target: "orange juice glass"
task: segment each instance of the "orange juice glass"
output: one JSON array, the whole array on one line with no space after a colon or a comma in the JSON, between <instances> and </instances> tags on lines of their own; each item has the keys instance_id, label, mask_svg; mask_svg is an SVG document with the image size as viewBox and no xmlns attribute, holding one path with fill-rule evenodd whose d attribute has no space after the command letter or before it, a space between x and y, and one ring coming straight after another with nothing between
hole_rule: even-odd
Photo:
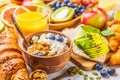
<instances>
[{"instance_id":1,"label":"orange juice glass","mask_svg":"<svg viewBox=\"0 0 120 80\"><path fill-rule=\"evenodd\" d=\"M22 6L16 9L14 13L15 18L17 23L24 34L24 35L28 35L29 33L38 32L43 30L47 30L48 27L47 22L49 20L47 20L49 16L49 10L46 8L41 6L37 6L33 5L34 6Z\"/></svg>"}]
</instances>

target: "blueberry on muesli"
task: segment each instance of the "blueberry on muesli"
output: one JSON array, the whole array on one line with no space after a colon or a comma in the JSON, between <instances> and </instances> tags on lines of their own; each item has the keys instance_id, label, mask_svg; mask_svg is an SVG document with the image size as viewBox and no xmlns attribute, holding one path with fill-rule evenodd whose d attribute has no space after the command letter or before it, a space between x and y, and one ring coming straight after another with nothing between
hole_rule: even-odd
<instances>
[{"instance_id":1,"label":"blueberry on muesli","mask_svg":"<svg viewBox=\"0 0 120 80\"><path fill-rule=\"evenodd\" d=\"M63 37L62 37L58 35L56 35L55 38L57 41L62 42L63 42Z\"/></svg>"},{"instance_id":2,"label":"blueberry on muesli","mask_svg":"<svg viewBox=\"0 0 120 80\"><path fill-rule=\"evenodd\" d=\"M43 56L43 54L41 53L36 53L33 55L38 56Z\"/></svg>"},{"instance_id":3,"label":"blueberry on muesli","mask_svg":"<svg viewBox=\"0 0 120 80\"><path fill-rule=\"evenodd\" d=\"M52 40L55 40L55 35L52 33L48 33L48 38Z\"/></svg>"}]
</instances>

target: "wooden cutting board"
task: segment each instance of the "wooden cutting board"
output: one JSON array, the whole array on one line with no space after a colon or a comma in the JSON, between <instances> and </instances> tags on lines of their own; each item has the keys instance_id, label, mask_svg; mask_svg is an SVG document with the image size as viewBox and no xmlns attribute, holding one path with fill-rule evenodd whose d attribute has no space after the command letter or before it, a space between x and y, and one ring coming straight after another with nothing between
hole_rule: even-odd
<instances>
[{"instance_id":1,"label":"wooden cutting board","mask_svg":"<svg viewBox=\"0 0 120 80\"><path fill-rule=\"evenodd\" d=\"M84 58L76 54L72 53L71 57L71 61L79 67L83 69L84 70L92 70L96 64L98 62L91 61Z\"/></svg>"},{"instance_id":2,"label":"wooden cutting board","mask_svg":"<svg viewBox=\"0 0 120 80\"><path fill-rule=\"evenodd\" d=\"M72 53L71 57L71 61L79 67L84 70L88 70L86 71L94 69L95 66L97 62L88 60L82 57L81 56L74 53ZM105 60L106 58L105 62L101 63L103 64L107 63L107 62L110 57L110 53L107 54Z\"/></svg>"}]
</instances>

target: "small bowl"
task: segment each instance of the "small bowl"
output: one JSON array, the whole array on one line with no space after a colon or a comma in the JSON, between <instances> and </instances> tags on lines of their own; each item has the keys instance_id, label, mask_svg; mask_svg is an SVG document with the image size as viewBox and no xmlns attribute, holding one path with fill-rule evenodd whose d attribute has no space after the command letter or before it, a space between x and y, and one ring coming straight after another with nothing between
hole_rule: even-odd
<instances>
[{"instance_id":1,"label":"small bowl","mask_svg":"<svg viewBox=\"0 0 120 80\"><path fill-rule=\"evenodd\" d=\"M30 76L30 80L34 80L36 78L44 78L42 79L44 80L48 80L48 76L46 72L44 70L38 69L30 73L29 78ZM39 79L41 80L43 80L41 79Z\"/></svg>"},{"instance_id":2,"label":"small bowl","mask_svg":"<svg viewBox=\"0 0 120 80\"><path fill-rule=\"evenodd\" d=\"M66 22L60 23L49 23L49 29L51 30L55 30L59 31L65 28L69 28L73 27L79 23L80 23L81 16L78 16L78 17Z\"/></svg>"},{"instance_id":3,"label":"small bowl","mask_svg":"<svg viewBox=\"0 0 120 80\"><path fill-rule=\"evenodd\" d=\"M73 18L72 20L60 23L56 23L50 22L49 25L49 29L52 30L57 30L57 31L61 30L65 28L69 28L74 26L78 24L79 22L80 24L81 15L76 18ZM59 0L55 0L51 1L51 2L46 5L49 5L51 8L51 3L58 1ZM65 0L60 0L62 2Z\"/></svg>"},{"instance_id":4,"label":"small bowl","mask_svg":"<svg viewBox=\"0 0 120 80\"><path fill-rule=\"evenodd\" d=\"M22 48L23 54L23 55L27 64L33 69L31 70L41 69L47 72L48 73L56 72L57 71L61 69L66 65L70 58L72 51L72 43L70 39L68 37L61 33L56 31L52 31L48 30L50 31L43 31L27 35L26 38L26 39L30 45L31 38L36 35L37 36L39 36L44 33L52 33L60 35L68 39L68 43L67 41L68 45L68 49L65 51L56 56L49 56L51 57L47 56L37 56L31 55L28 53L27 53L25 44L23 40L22 40L20 45L19 43L21 50Z\"/></svg>"}]
</instances>

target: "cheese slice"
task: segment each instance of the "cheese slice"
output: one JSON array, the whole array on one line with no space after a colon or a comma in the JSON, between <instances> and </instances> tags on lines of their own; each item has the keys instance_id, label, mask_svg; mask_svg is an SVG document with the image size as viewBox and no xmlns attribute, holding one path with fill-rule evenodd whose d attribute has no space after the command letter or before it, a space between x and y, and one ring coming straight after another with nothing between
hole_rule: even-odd
<instances>
[{"instance_id":1,"label":"cheese slice","mask_svg":"<svg viewBox=\"0 0 120 80\"><path fill-rule=\"evenodd\" d=\"M99 0L98 7L100 7L106 10L107 11L108 11L114 8L118 3L119 1L120 3L120 0Z\"/></svg>"}]
</instances>

